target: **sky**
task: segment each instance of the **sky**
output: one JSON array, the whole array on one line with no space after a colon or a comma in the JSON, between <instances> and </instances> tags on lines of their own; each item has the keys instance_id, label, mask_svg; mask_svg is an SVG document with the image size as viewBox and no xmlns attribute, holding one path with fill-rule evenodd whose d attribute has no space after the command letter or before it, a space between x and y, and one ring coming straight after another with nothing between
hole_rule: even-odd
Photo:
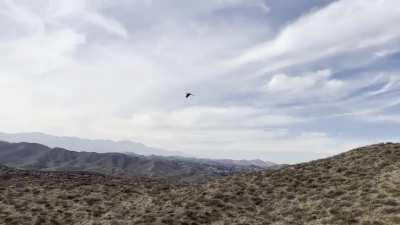
<instances>
[{"instance_id":1,"label":"sky","mask_svg":"<svg viewBox=\"0 0 400 225\"><path fill-rule=\"evenodd\" d=\"M400 1L396 0L211 0L205 1L183 0L19 0L0 0L0 101L2 105L0 112L0 132L41 132L57 135L135 141L151 146L178 151L200 157L246 159L255 158L288 163L308 160L339 153L354 147L384 141L397 141L400 130L400 21ZM195 96L185 100L185 92L193 92Z\"/></svg>"}]
</instances>

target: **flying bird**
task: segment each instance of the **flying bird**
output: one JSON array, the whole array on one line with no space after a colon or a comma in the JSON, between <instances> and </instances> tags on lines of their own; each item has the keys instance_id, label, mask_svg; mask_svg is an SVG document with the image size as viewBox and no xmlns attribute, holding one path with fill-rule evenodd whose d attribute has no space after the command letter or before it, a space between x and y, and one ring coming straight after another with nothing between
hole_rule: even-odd
<instances>
[{"instance_id":1,"label":"flying bird","mask_svg":"<svg viewBox=\"0 0 400 225\"><path fill-rule=\"evenodd\" d=\"M186 93L186 96L184 97L189 98L191 96L195 96L191 93Z\"/></svg>"}]
</instances>

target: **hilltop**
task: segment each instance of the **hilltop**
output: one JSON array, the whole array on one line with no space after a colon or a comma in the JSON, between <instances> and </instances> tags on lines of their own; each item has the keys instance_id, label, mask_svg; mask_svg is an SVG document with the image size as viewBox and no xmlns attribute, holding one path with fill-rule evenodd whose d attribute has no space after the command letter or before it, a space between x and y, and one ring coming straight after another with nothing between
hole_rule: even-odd
<instances>
[{"instance_id":1,"label":"hilltop","mask_svg":"<svg viewBox=\"0 0 400 225\"><path fill-rule=\"evenodd\" d=\"M296 224L319 225L323 224L330 225L356 224L365 225L400 225L400 144L387 143L362 147L330 158L294 165L289 165L276 170L243 173L225 177L202 184L178 185L155 180L138 178L134 180L88 173L22 171L13 169L3 169L0 176L0 199L5 199L0 202L0 224L30 224L32 220L37 224L162 224L193 225L207 224L220 225L224 224L245 225L287 225Z\"/></svg>"}]
</instances>

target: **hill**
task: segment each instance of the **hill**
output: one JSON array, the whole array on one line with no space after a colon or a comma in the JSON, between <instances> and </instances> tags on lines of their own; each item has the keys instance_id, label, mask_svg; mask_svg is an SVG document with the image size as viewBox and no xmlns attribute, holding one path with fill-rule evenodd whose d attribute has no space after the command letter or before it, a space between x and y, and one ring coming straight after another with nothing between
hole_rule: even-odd
<instances>
[{"instance_id":1,"label":"hill","mask_svg":"<svg viewBox=\"0 0 400 225\"><path fill-rule=\"evenodd\" d=\"M0 202L0 224L30 224L32 220L36 224L171 224L188 225L205 224L262 225L266 224L277 225L342 225L347 224L374 225L400 225L400 144L387 143L363 147L329 158L301 164L285 166L277 170L237 174L208 182L204 184L176 185L154 180L128 180L121 178L109 178L103 175L82 173L22 171L11 169L3 169L0 176L0 199L5 199Z\"/></svg>"},{"instance_id":2,"label":"hill","mask_svg":"<svg viewBox=\"0 0 400 225\"><path fill-rule=\"evenodd\" d=\"M121 153L103 153L70 151L62 148L50 148L41 144L27 143L16 143L0 142L0 164L22 169L50 170L77 171L89 171L102 173L111 175L138 176L160 178L167 179L173 181L184 181L191 182L204 181L208 179L243 171L256 170L262 170L264 167L249 164L243 165L232 163L221 162L210 160L199 160L171 157L151 156L129 155Z\"/></svg>"}]
</instances>

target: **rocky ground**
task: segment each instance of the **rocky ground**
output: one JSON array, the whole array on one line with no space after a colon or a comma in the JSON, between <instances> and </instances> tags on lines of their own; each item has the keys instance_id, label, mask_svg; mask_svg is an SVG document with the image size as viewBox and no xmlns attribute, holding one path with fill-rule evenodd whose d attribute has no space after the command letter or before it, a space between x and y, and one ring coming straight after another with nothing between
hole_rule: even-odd
<instances>
[{"instance_id":1,"label":"rocky ground","mask_svg":"<svg viewBox=\"0 0 400 225\"><path fill-rule=\"evenodd\" d=\"M174 184L164 181L141 178L133 179L119 178L84 172L49 172L23 171L2 167L0 171L0 224L12 225L29 224L108 224L112 225L125 224L156 224L198 225L203 224L226 225L236 224L247 225L302 225L345 225L350 224L373 225L400 225L400 144L388 144L370 145L330 158L296 165L286 166L278 170L246 173L239 174L211 181L204 184L182 185Z\"/></svg>"}]
</instances>

